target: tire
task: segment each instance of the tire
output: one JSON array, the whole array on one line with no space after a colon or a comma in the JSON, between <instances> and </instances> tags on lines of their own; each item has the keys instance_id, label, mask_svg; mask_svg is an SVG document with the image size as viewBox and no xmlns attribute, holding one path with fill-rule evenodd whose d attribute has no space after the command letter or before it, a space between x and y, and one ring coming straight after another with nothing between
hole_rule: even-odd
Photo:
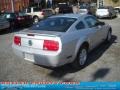
<instances>
[{"instance_id":1,"label":"tire","mask_svg":"<svg viewBox=\"0 0 120 90\"><path fill-rule=\"evenodd\" d=\"M15 23L13 22L11 22L10 25L10 31L14 31L13 30L15 26Z\"/></svg>"},{"instance_id":2,"label":"tire","mask_svg":"<svg viewBox=\"0 0 120 90\"><path fill-rule=\"evenodd\" d=\"M85 65L87 60L88 54L88 48L87 47L83 45L79 50L77 56L75 60L72 64L73 68L78 69L83 68Z\"/></svg>"},{"instance_id":3,"label":"tire","mask_svg":"<svg viewBox=\"0 0 120 90\"><path fill-rule=\"evenodd\" d=\"M107 36L106 41L108 44L111 40L112 36L112 32L109 30Z\"/></svg>"},{"instance_id":4,"label":"tire","mask_svg":"<svg viewBox=\"0 0 120 90\"><path fill-rule=\"evenodd\" d=\"M34 22L35 23L39 22L39 18L37 16L33 18Z\"/></svg>"}]
</instances>

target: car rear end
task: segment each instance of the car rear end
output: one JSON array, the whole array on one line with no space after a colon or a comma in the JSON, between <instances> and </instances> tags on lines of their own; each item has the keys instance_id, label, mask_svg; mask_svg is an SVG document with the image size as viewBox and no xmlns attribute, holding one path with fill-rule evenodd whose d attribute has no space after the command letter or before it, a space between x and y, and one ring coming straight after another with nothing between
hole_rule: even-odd
<instances>
[{"instance_id":1,"label":"car rear end","mask_svg":"<svg viewBox=\"0 0 120 90\"><path fill-rule=\"evenodd\" d=\"M32 16L30 15L24 14L26 13L22 13L18 12L20 13L16 13L16 21L14 22L16 22L18 26L22 26L31 25L33 21L32 18Z\"/></svg>"},{"instance_id":2,"label":"car rear end","mask_svg":"<svg viewBox=\"0 0 120 90\"><path fill-rule=\"evenodd\" d=\"M27 30L20 32L16 34L15 34L13 42L13 49L15 53L16 54L21 57L25 59L26 60L28 60L40 65L49 66L55 67L63 65L67 63L68 63L69 59L71 59L71 56L67 55L66 56L66 51L65 47L67 43L65 41L67 40L63 40L66 38L63 38L66 32L77 19L69 17L70 18L58 16L52 16L54 17L50 17L34 25Z\"/></svg>"},{"instance_id":3,"label":"car rear end","mask_svg":"<svg viewBox=\"0 0 120 90\"><path fill-rule=\"evenodd\" d=\"M12 47L15 49L13 49L15 53L15 54L22 58L24 58L26 60L33 62L37 64L48 66L52 66L55 67L60 65L61 64L59 60L62 60L61 53L62 46L61 41L59 36L55 35L44 34L28 33L19 33L21 34L16 34L13 39L13 43Z\"/></svg>"},{"instance_id":4,"label":"car rear end","mask_svg":"<svg viewBox=\"0 0 120 90\"><path fill-rule=\"evenodd\" d=\"M100 8L102 9L97 9L96 14L97 17L100 18L105 18L110 16L109 11L109 9L106 9L102 8L104 9Z\"/></svg>"},{"instance_id":5,"label":"car rear end","mask_svg":"<svg viewBox=\"0 0 120 90\"><path fill-rule=\"evenodd\" d=\"M88 10L86 9L80 9L79 12L81 14L88 14Z\"/></svg>"}]
</instances>

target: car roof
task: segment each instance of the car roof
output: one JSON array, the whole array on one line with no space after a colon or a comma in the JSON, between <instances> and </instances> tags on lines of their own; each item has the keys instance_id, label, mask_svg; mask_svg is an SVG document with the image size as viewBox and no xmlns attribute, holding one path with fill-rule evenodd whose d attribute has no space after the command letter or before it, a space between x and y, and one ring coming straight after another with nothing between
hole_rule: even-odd
<instances>
[{"instance_id":1,"label":"car roof","mask_svg":"<svg viewBox=\"0 0 120 90\"><path fill-rule=\"evenodd\" d=\"M89 15L76 14L59 14L61 15L56 15L49 17L51 18L58 17L62 17L73 18L80 19L78 18L83 18Z\"/></svg>"}]
</instances>

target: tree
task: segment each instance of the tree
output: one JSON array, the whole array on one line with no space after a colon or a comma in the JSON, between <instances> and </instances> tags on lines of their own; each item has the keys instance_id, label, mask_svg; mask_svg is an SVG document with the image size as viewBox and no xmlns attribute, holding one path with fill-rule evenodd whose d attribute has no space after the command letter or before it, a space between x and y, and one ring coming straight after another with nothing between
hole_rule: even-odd
<instances>
[{"instance_id":1,"label":"tree","mask_svg":"<svg viewBox=\"0 0 120 90\"><path fill-rule=\"evenodd\" d=\"M119 0L112 0L113 3L115 3L119 2Z\"/></svg>"}]
</instances>

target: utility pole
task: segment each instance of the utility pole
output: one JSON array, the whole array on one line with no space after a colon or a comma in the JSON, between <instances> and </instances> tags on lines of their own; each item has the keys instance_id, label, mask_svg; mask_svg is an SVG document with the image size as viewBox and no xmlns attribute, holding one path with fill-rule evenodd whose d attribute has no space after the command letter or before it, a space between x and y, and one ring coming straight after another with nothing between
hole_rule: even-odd
<instances>
[{"instance_id":1,"label":"utility pole","mask_svg":"<svg viewBox=\"0 0 120 90\"><path fill-rule=\"evenodd\" d=\"M12 12L14 12L14 0L11 0Z\"/></svg>"}]
</instances>

